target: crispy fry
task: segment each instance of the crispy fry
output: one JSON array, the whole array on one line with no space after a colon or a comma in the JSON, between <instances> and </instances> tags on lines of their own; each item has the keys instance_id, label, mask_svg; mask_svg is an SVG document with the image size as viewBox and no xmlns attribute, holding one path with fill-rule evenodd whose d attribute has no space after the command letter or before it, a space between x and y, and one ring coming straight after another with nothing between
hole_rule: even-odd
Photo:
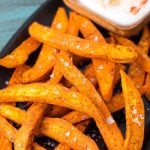
<instances>
[{"instance_id":1,"label":"crispy fry","mask_svg":"<svg viewBox=\"0 0 150 150\"><path fill-rule=\"evenodd\" d=\"M131 48L119 45L107 44L101 44L92 42L88 40L82 39L78 37L75 37L71 35L59 33L56 31L52 29L41 25L35 22L30 26L29 31L30 35L40 41L44 43L48 44L57 48L62 49L81 56L92 58L101 58L121 63L129 63L136 59L137 55L137 53L132 49ZM123 53L124 55L121 54Z\"/></svg>"},{"instance_id":2,"label":"crispy fry","mask_svg":"<svg viewBox=\"0 0 150 150\"><path fill-rule=\"evenodd\" d=\"M144 134L144 120L145 116L144 111L144 106L143 101L140 95L140 94L134 85L134 84L130 78L122 71L120 71L121 75L122 85L123 92L123 96L125 101L126 122L126 136L124 146L125 149L132 149L141 150L143 142Z\"/></svg>"},{"instance_id":3,"label":"crispy fry","mask_svg":"<svg viewBox=\"0 0 150 150\"><path fill-rule=\"evenodd\" d=\"M88 116L88 115L78 111L73 111L63 116L62 118L68 121L73 124L78 123L85 120L92 118Z\"/></svg>"},{"instance_id":4,"label":"crispy fry","mask_svg":"<svg viewBox=\"0 0 150 150\"><path fill-rule=\"evenodd\" d=\"M14 50L13 51L13 52L7 55L3 58L0 59L0 65L5 67L8 68L15 68L19 66L24 64L27 60L29 55L37 49L40 45L40 43L33 38L31 37L30 37L23 42Z\"/></svg>"},{"instance_id":5,"label":"crispy fry","mask_svg":"<svg viewBox=\"0 0 150 150\"><path fill-rule=\"evenodd\" d=\"M14 119L16 123L21 124L22 124L24 117L25 119L25 113L27 113L23 110L22 110L19 108L11 106L12 105L1 104L0 107L0 114L5 117L6 117L11 120L14 121Z\"/></svg>"},{"instance_id":6,"label":"crispy fry","mask_svg":"<svg viewBox=\"0 0 150 150\"><path fill-rule=\"evenodd\" d=\"M23 83L23 73L29 69L30 67L26 65L20 65L22 66L18 66L13 73L13 74L10 79L9 82L8 86L9 84L9 86L17 84L19 84Z\"/></svg>"},{"instance_id":7,"label":"crispy fry","mask_svg":"<svg viewBox=\"0 0 150 150\"><path fill-rule=\"evenodd\" d=\"M145 52L141 51L142 50L137 48L139 54L137 60L137 62L142 68L145 72L150 72L150 58L149 57Z\"/></svg>"},{"instance_id":8,"label":"crispy fry","mask_svg":"<svg viewBox=\"0 0 150 150\"><path fill-rule=\"evenodd\" d=\"M92 64L90 64L87 66L86 67L83 71L83 73L88 80L91 81L91 82L94 86L95 88L97 84L96 74L95 76L94 68Z\"/></svg>"},{"instance_id":9,"label":"crispy fry","mask_svg":"<svg viewBox=\"0 0 150 150\"><path fill-rule=\"evenodd\" d=\"M69 110L68 108L55 105L51 107L53 108L47 113L47 117L61 117L65 115L69 112L70 112L70 108Z\"/></svg>"},{"instance_id":10,"label":"crispy fry","mask_svg":"<svg viewBox=\"0 0 150 150\"><path fill-rule=\"evenodd\" d=\"M90 121L88 120L81 122L75 125L75 127L81 131L82 132L84 132L88 125L89 125ZM61 144L60 144L54 149L57 150L71 150L71 148L65 145ZM75 138L74 137L74 139L75 139Z\"/></svg>"},{"instance_id":11,"label":"crispy fry","mask_svg":"<svg viewBox=\"0 0 150 150\"><path fill-rule=\"evenodd\" d=\"M0 116L0 123L1 121L0 126L0 131L1 135L2 135L10 141L13 142L15 141L15 136L17 132L17 129L12 126L4 117Z\"/></svg>"},{"instance_id":12,"label":"crispy fry","mask_svg":"<svg viewBox=\"0 0 150 150\"><path fill-rule=\"evenodd\" d=\"M134 62L130 65L128 73L129 77L133 80L132 81L136 87L138 89L142 87L144 83L145 76L145 72L142 68L137 62Z\"/></svg>"},{"instance_id":13,"label":"crispy fry","mask_svg":"<svg viewBox=\"0 0 150 150\"><path fill-rule=\"evenodd\" d=\"M69 18L68 26L67 31L67 33L75 36L77 35L79 30L76 26L75 24L74 17L76 17L76 13L72 12L71 11ZM52 78L50 79L49 83L56 84L54 83L59 83L59 82L63 76L63 75L60 70L59 65L57 62L56 65L55 65L52 73L50 77Z\"/></svg>"},{"instance_id":14,"label":"crispy fry","mask_svg":"<svg viewBox=\"0 0 150 150\"><path fill-rule=\"evenodd\" d=\"M1 121L0 126L0 131L1 135L2 135L8 139L9 141L14 142L15 140L16 135L17 133L17 129L12 126L6 119L0 116L0 123ZM33 142L33 147L37 148L37 146L40 148L40 146L38 146L38 144L34 143ZM38 149L40 150L44 150L44 149Z\"/></svg>"},{"instance_id":15,"label":"crispy fry","mask_svg":"<svg viewBox=\"0 0 150 150\"><path fill-rule=\"evenodd\" d=\"M0 135L0 142L1 150L12 150L12 145L11 141L10 141L2 135Z\"/></svg>"},{"instance_id":16,"label":"crispy fry","mask_svg":"<svg viewBox=\"0 0 150 150\"><path fill-rule=\"evenodd\" d=\"M149 62L146 62L150 60L147 55L143 52L141 50L143 49L140 49L131 41L125 38L117 36L115 36L115 37L119 43L127 46L136 47L136 51L137 50L139 54L137 59L138 60L134 62L130 65L129 70L129 75L136 87L136 88L140 89L143 85L145 77L145 69L149 67L148 65L147 67L148 63ZM143 36L145 36L144 34Z\"/></svg>"},{"instance_id":17,"label":"crispy fry","mask_svg":"<svg viewBox=\"0 0 150 150\"><path fill-rule=\"evenodd\" d=\"M150 101L150 74L148 73L146 77L146 79L145 83L147 88L146 89L145 94L146 98Z\"/></svg>"},{"instance_id":18,"label":"crispy fry","mask_svg":"<svg viewBox=\"0 0 150 150\"><path fill-rule=\"evenodd\" d=\"M68 19L65 9L63 7L59 7L54 17L51 27L54 29L59 31L60 32L65 33L67 29L68 25Z\"/></svg>"},{"instance_id":19,"label":"crispy fry","mask_svg":"<svg viewBox=\"0 0 150 150\"><path fill-rule=\"evenodd\" d=\"M60 73L60 69L58 63L56 63L53 69L53 71L50 76L50 80L48 80L48 83L53 84L59 83L63 76L61 72Z\"/></svg>"},{"instance_id":20,"label":"crispy fry","mask_svg":"<svg viewBox=\"0 0 150 150\"><path fill-rule=\"evenodd\" d=\"M98 81L101 93L102 96L105 101L109 101L111 99L113 90L114 77L115 63L102 60L98 59L92 59L94 67L94 68ZM80 28L81 33L82 33L85 38L93 41L96 42L106 43L104 38L97 28L95 27L93 23L86 18L78 15L76 18L78 18L76 22Z\"/></svg>"},{"instance_id":21,"label":"crispy fry","mask_svg":"<svg viewBox=\"0 0 150 150\"><path fill-rule=\"evenodd\" d=\"M141 47L137 47L131 40L121 37L115 35L115 37L117 41L118 42L123 45L132 47L132 48L136 49L137 53L138 51L138 56L136 62L137 60L137 63L141 66L144 71L149 72L150 72L150 59L146 53L146 52L143 51ZM147 39L147 44L149 42Z\"/></svg>"},{"instance_id":22,"label":"crispy fry","mask_svg":"<svg viewBox=\"0 0 150 150\"><path fill-rule=\"evenodd\" d=\"M76 149L80 150L89 149L98 150L98 148L94 141L85 135L83 133L73 126L68 122L62 119L56 118L45 118L43 122L42 120L41 127L41 132L49 137L53 137L55 140L59 141L72 148L72 149Z\"/></svg>"},{"instance_id":23,"label":"crispy fry","mask_svg":"<svg viewBox=\"0 0 150 150\"><path fill-rule=\"evenodd\" d=\"M99 84L100 90L100 92L105 102L109 102L111 99L113 92L114 85L115 69L116 64L115 63L102 60L97 59L93 59L93 63L95 70L97 79Z\"/></svg>"},{"instance_id":24,"label":"crispy fry","mask_svg":"<svg viewBox=\"0 0 150 150\"><path fill-rule=\"evenodd\" d=\"M88 96L93 102L102 112L105 117L111 116L110 115L110 114L107 108L102 100L100 96L97 92L96 90L89 80L74 66L69 58L65 53L64 51L64 53L60 53L58 59L58 60L60 63L60 67L62 72L66 79L67 79L74 85L75 85L78 90L82 93Z\"/></svg>"},{"instance_id":25,"label":"crispy fry","mask_svg":"<svg viewBox=\"0 0 150 150\"><path fill-rule=\"evenodd\" d=\"M111 112L112 113L117 111L123 108L124 108L124 100L122 94L123 93L118 93L120 94L116 94L116 95L112 97L111 101L108 103L107 102L107 106Z\"/></svg>"},{"instance_id":26,"label":"crispy fry","mask_svg":"<svg viewBox=\"0 0 150 150\"><path fill-rule=\"evenodd\" d=\"M124 70L126 70L126 66L121 64L116 64L115 71L114 84L115 85L119 82L121 77L120 74L120 70L126 71Z\"/></svg>"},{"instance_id":27,"label":"crispy fry","mask_svg":"<svg viewBox=\"0 0 150 150\"><path fill-rule=\"evenodd\" d=\"M49 73L53 66L54 66L55 62L55 55L57 52L58 51L54 48L46 44L44 44L34 66L30 69L24 73L23 78L24 83L30 82L33 81L39 81L44 76L48 73ZM51 27L54 29L59 31L60 32L65 32L67 28L68 23L68 19L65 11L64 8L60 7L59 7L54 18L53 22Z\"/></svg>"},{"instance_id":28,"label":"crispy fry","mask_svg":"<svg viewBox=\"0 0 150 150\"><path fill-rule=\"evenodd\" d=\"M112 96L114 79L115 63L102 60L98 59L92 59L96 76L98 80L99 85L101 93L101 94L103 98L106 102L110 101L110 100ZM82 34L83 34L86 39L89 39L95 42L97 42L106 43L104 38L97 28L94 25L91 21L86 18L82 17L83 16L78 16L78 21L80 25L80 29Z\"/></svg>"},{"instance_id":29,"label":"crispy fry","mask_svg":"<svg viewBox=\"0 0 150 150\"><path fill-rule=\"evenodd\" d=\"M102 114L97 108L91 101L89 98L75 91L70 90L60 85L52 85L45 83L37 83L35 84L21 85L17 85L9 87L0 91L1 102L24 101L32 101L41 102L62 106L67 107L71 109L77 110L87 114L92 117L94 118L107 146L112 149L121 148L123 142L123 138L121 133L116 126L116 124L111 115L106 118L106 121L104 118Z\"/></svg>"},{"instance_id":30,"label":"crispy fry","mask_svg":"<svg viewBox=\"0 0 150 150\"><path fill-rule=\"evenodd\" d=\"M30 107L26 114L25 118L23 120L22 125L17 132L14 145L15 149L16 150L23 150L25 149L30 150L31 148L33 138L35 130L38 126L39 125L43 115L45 111L45 109L47 106L46 104L38 103L33 103Z\"/></svg>"},{"instance_id":31,"label":"crispy fry","mask_svg":"<svg viewBox=\"0 0 150 150\"><path fill-rule=\"evenodd\" d=\"M144 27L142 36L138 44L138 47L142 48L142 52L143 50L146 54L148 52L150 45L150 41L149 43L150 37L150 32L148 26Z\"/></svg>"}]
</instances>

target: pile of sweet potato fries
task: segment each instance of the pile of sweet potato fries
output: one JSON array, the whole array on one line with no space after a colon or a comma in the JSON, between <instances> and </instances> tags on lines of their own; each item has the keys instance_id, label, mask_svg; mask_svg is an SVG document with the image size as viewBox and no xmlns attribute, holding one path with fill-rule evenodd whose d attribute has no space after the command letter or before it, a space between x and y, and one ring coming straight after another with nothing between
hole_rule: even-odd
<instances>
[{"instance_id":1,"label":"pile of sweet potato fries","mask_svg":"<svg viewBox=\"0 0 150 150\"><path fill-rule=\"evenodd\" d=\"M60 7L57 11L50 27L44 26L36 22L30 25L29 30L30 37L24 41L11 53L0 59L0 65L9 68L15 68L14 72L6 88L0 90L0 149L3 150L18 150L42 150L46 149L34 141L34 136L46 136L60 142L54 150L98 150L99 148L94 140L83 133L93 119L94 120L109 150L140 150L143 144L144 130L144 118L145 118L143 101L141 95L145 94L148 100L150 100L150 59L148 55L150 44L150 35L149 28L145 27L142 32L139 42L136 44L131 40L109 32L109 37L104 37L92 22L86 18L74 12L70 12L69 19L64 8ZM117 125L111 114L123 108L125 109L126 123L126 132L124 137ZM40 47L42 45L38 58L33 66L26 65L29 55ZM16 106L16 102L26 102L28 105L28 110L23 110ZM121 79L122 91L115 94L114 90ZM12 125L15 123L19 125L19 129ZM82 36L79 37L79 31Z\"/></svg>"}]
</instances>

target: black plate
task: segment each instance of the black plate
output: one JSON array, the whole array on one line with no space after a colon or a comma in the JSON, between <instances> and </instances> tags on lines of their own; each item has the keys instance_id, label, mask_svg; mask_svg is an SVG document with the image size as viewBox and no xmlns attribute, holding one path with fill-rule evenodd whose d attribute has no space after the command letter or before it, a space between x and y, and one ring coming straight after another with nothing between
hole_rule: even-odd
<instances>
[{"instance_id":1,"label":"black plate","mask_svg":"<svg viewBox=\"0 0 150 150\"><path fill-rule=\"evenodd\" d=\"M68 13L70 10L71 9L67 8L61 0L46 0L48 1L44 2L42 6L25 22L15 34L7 44L4 48L0 54L0 57L2 57L9 53L16 47L24 40L28 37L28 27L32 22L36 21L44 25L50 25L58 7L61 6L65 8ZM145 123L145 138L143 146L143 150L150 150L150 144L149 140L150 136L150 103L143 97L145 105L145 112L146 116ZM86 134L87 134L93 138L97 143L101 150L105 150L107 148L106 147L101 136L100 135L98 130L96 127L94 122L93 121L87 130L86 129ZM1 88L5 87L5 81L9 80L9 78L11 75L13 70L8 69L1 67L0 68L0 86ZM122 110L118 112L114 114L113 114L116 121L117 121L118 125L123 133L124 135L125 129L125 123L124 114L124 110ZM45 147L50 150L55 148L53 147L58 143L54 141L45 137L41 137L43 138L35 138L36 141L40 144L45 146ZM31 55L30 60L31 60L35 59L35 55L34 57L35 53ZM104 34L108 34L105 31L105 30L102 29Z\"/></svg>"}]
</instances>

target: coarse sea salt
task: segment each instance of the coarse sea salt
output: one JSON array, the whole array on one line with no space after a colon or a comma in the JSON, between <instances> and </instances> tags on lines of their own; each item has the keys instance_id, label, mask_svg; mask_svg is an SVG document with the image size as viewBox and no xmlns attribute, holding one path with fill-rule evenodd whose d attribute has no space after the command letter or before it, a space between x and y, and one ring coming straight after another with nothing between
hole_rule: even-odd
<instances>
[{"instance_id":1,"label":"coarse sea salt","mask_svg":"<svg viewBox=\"0 0 150 150\"><path fill-rule=\"evenodd\" d=\"M66 137L69 137L70 135L70 131L67 131L65 134Z\"/></svg>"},{"instance_id":2,"label":"coarse sea salt","mask_svg":"<svg viewBox=\"0 0 150 150\"><path fill-rule=\"evenodd\" d=\"M106 118L106 120L107 124L111 124L115 123L114 119L110 116Z\"/></svg>"}]
</instances>

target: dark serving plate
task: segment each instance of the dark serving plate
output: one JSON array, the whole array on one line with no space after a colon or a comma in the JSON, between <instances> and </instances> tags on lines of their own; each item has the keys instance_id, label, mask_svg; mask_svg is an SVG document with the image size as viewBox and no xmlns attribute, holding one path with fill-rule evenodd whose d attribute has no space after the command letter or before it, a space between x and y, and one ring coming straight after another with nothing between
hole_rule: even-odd
<instances>
[{"instance_id":1,"label":"dark serving plate","mask_svg":"<svg viewBox=\"0 0 150 150\"><path fill-rule=\"evenodd\" d=\"M65 8L68 13L71 10L67 7L66 7L62 1L63 0L46 0L48 1L44 2L42 6L25 22L19 29L7 44L3 49L1 53L0 54L0 58L4 56L9 53L16 47L24 40L29 36L28 33L28 27L32 22L36 21L44 25L50 25L50 24L52 21L58 7L61 6ZM150 150L150 141L149 143L150 135L150 104L146 99L144 96L143 98L145 105L145 112L146 116L145 123L145 135L143 147L142 149L145 150ZM101 150L103 150L107 149L99 132L97 128L96 127L94 122L93 121L87 129L85 133L95 140ZM35 141L42 145L49 150L52 150L57 144L57 142L46 137L35 137ZM13 71L13 69L8 69L1 67L0 68L0 88L6 87L5 86L5 81L9 80L9 78L11 75ZM124 110L122 110L120 111L113 114L113 115L119 127L123 133L124 135L125 131L125 123ZM36 52L37 53L33 53L30 57L29 63L33 62L31 61L34 60L35 60L35 55L39 54ZM106 31L103 29L101 29L103 33L103 34L107 35ZM135 36L134 38L136 40L137 40Z\"/></svg>"}]
</instances>

